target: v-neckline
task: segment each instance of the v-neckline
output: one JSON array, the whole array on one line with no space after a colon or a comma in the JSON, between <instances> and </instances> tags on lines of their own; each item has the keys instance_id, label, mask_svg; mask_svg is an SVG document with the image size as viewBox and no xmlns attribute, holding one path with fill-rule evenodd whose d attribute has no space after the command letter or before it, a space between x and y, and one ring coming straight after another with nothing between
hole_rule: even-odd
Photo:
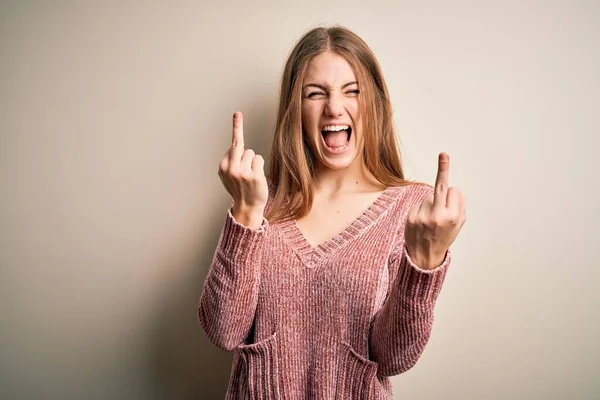
<instances>
[{"instance_id":1,"label":"v-neckline","mask_svg":"<svg viewBox=\"0 0 600 400\"><path fill-rule=\"evenodd\" d=\"M370 206L341 231L331 238L315 246L309 243L295 219L286 221L280 224L280 229L286 238L303 263L309 268L316 267L324 259L331 255L362 232L371 226L388 210L390 205L397 197L398 190L403 186L398 187L390 186L383 191Z\"/></svg>"}]
</instances>

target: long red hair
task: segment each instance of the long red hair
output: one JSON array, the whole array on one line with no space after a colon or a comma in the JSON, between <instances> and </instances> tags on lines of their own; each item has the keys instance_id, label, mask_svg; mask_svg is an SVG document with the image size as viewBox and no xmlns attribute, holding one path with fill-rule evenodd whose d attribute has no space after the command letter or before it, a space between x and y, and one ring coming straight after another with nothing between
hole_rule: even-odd
<instances>
[{"instance_id":1,"label":"long red hair","mask_svg":"<svg viewBox=\"0 0 600 400\"><path fill-rule=\"evenodd\" d=\"M275 130L266 174L270 185L270 190L275 190L274 197L265 215L270 223L300 218L308 214L312 206L313 198L313 155L303 134L301 109L302 103L302 86L307 66L311 59L317 55L326 51L331 51L345 58L355 72L360 89L359 106L363 123L364 145L362 156L365 165L378 181L387 186L401 186L420 182L405 180L403 172L400 153L400 144L393 127L392 109L387 88L378 62L367 44L356 34L341 25L327 28L321 27L310 30L301 37L292 50L287 59L281 80L280 97ZM290 199L297 193L301 194L295 204L291 204Z\"/></svg>"}]
</instances>

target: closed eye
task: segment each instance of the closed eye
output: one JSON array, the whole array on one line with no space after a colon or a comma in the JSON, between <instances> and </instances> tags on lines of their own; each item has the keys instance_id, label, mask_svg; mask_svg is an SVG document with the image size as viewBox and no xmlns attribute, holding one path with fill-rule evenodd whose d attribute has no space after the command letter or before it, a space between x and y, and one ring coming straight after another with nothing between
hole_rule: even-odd
<instances>
[{"instance_id":1,"label":"closed eye","mask_svg":"<svg viewBox=\"0 0 600 400\"><path fill-rule=\"evenodd\" d=\"M310 92L306 97L311 99L315 97L316 96L325 96L325 93L321 92ZM357 95L361 92L357 89L353 90L346 92L348 94L352 94Z\"/></svg>"}]
</instances>

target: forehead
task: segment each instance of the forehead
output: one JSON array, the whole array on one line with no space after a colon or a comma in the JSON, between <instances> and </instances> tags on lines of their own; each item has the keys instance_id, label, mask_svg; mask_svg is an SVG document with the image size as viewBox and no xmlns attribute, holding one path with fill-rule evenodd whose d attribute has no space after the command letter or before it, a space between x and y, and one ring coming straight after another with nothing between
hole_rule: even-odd
<instances>
[{"instance_id":1,"label":"forehead","mask_svg":"<svg viewBox=\"0 0 600 400\"><path fill-rule=\"evenodd\" d=\"M316 83L326 86L340 86L350 81L355 81L356 77L351 65L341 56L333 52L327 51L312 58L308 65L304 79L304 84Z\"/></svg>"}]
</instances>

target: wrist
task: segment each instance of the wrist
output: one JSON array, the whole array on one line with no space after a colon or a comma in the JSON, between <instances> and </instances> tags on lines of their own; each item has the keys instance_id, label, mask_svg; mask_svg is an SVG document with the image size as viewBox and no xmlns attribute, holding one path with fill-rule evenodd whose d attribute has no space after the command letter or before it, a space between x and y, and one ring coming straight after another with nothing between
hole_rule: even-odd
<instances>
[{"instance_id":1,"label":"wrist","mask_svg":"<svg viewBox=\"0 0 600 400\"><path fill-rule=\"evenodd\" d=\"M256 229L262 226L264 215L264 208L252 207L236 207L235 204L231 211L233 217L236 221L245 226L251 228Z\"/></svg>"},{"instance_id":2,"label":"wrist","mask_svg":"<svg viewBox=\"0 0 600 400\"><path fill-rule=\"evenodd\" d=\"M444 261L446 256L447 250L442 253L434 253L426 255L421 254L418 252L411 252L407 247L407 251L411 261L419 268L425 270L432 270L440 266Z\"/></svg>"}]
</instances>

